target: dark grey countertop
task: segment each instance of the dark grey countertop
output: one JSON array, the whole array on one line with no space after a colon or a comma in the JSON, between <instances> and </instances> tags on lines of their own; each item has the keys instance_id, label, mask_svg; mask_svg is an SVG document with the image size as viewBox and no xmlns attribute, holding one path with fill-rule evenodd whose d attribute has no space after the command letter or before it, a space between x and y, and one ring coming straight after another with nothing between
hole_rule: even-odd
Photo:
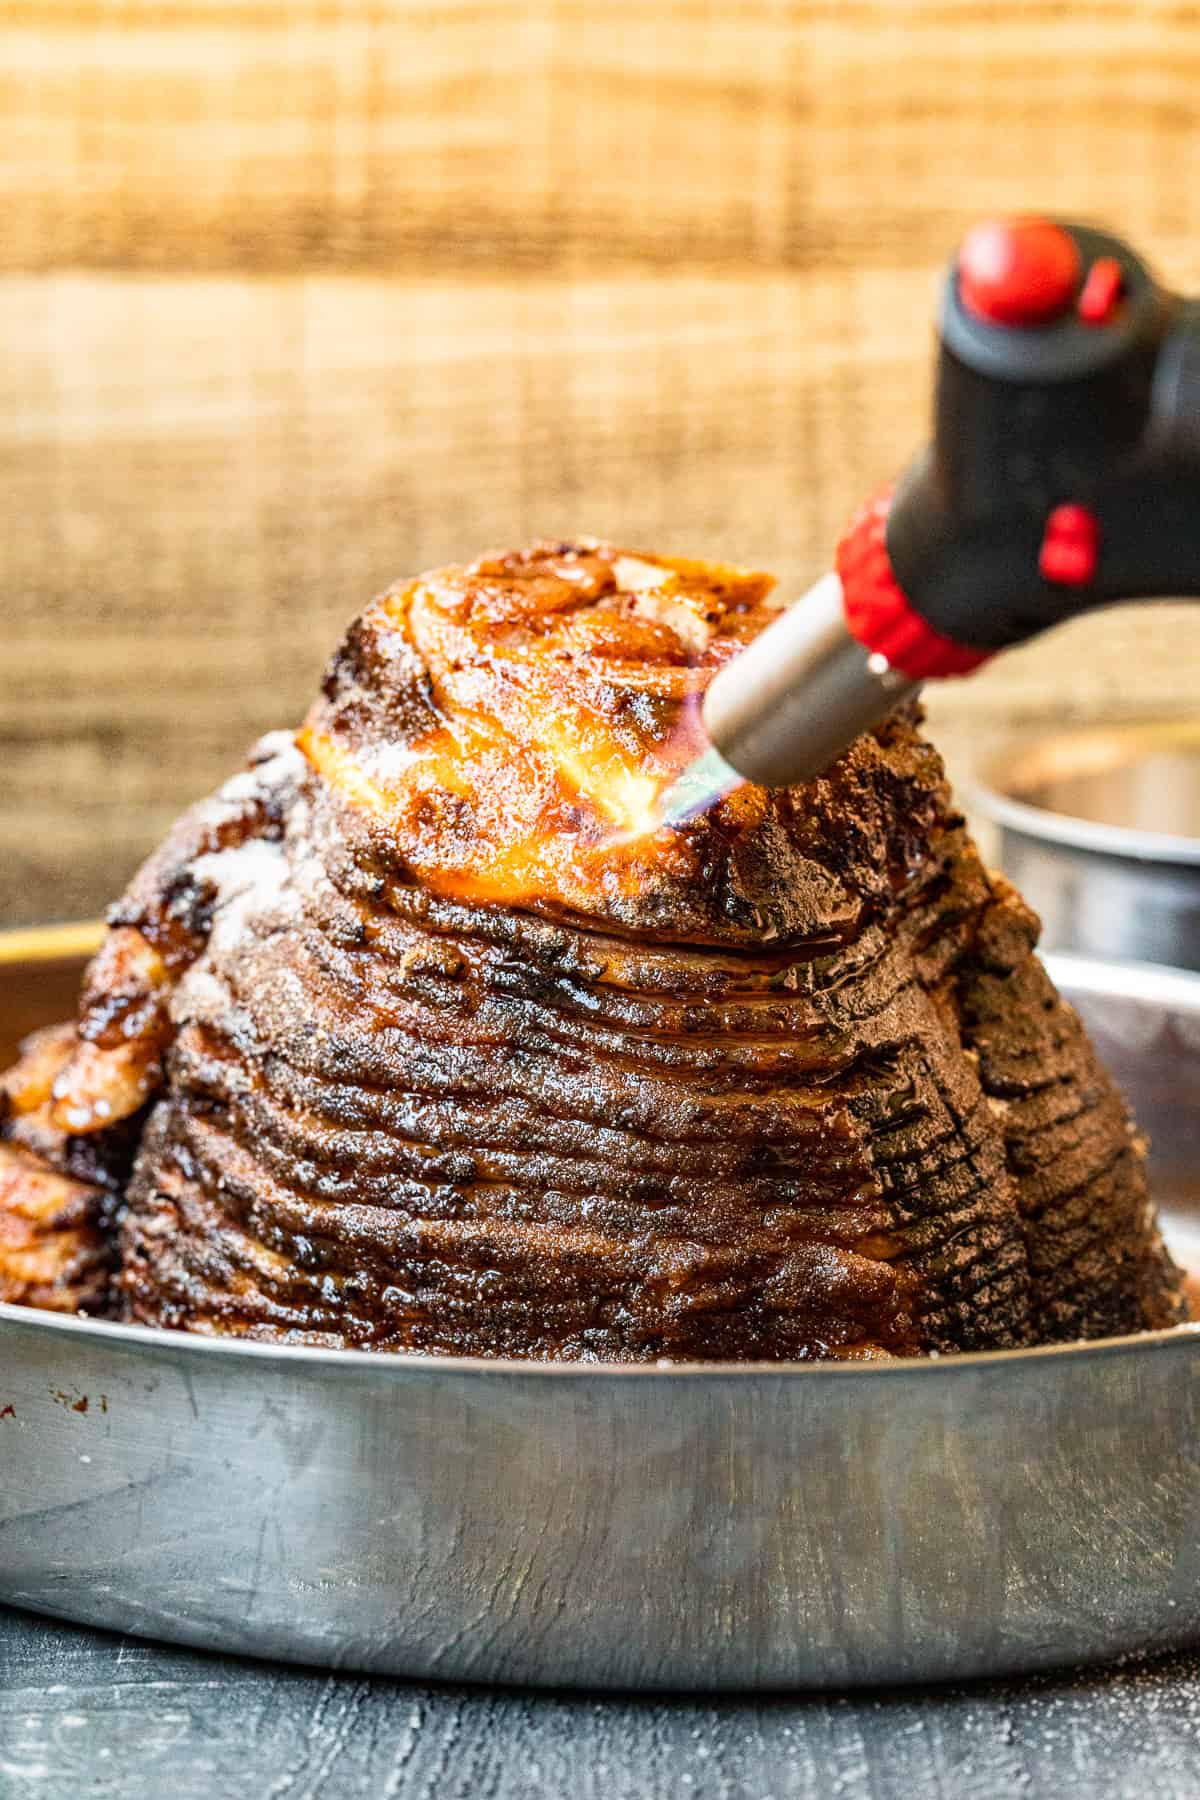
<instances>
[{"instance_id":1,"label":"dark grey countertop","mask_svg":"<svg viewBox=\"0 0 1200 1800\"><path fill-rule=\"evenodd\" d=\"M0 1609L0 1800L207 1800L232 1795L261 1800L635 1800L1000 1800L1195 1800L1200 1793L1200 1654L1114 1670L964 1687L847 1695L695 1700L510 1692L321 1674L160 1647Z\"/></svg>"}]
</instances>

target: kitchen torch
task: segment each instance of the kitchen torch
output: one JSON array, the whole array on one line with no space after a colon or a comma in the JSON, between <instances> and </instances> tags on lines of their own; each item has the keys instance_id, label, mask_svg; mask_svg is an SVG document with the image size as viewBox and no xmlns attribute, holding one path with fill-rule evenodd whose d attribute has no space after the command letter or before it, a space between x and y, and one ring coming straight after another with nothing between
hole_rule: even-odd
<instances>
[{"instance_id":1,"label":"kitchen torch","mask_svg":"<svg viewBox=\"0 0 1200 1800\"><path fill-rule=\"evenodd\" d=\"M834 568L719 672L706 691L702 718L712 746L686 769L659 801L660 822L675 825L701 812L743 781L778 787L812 778L928 679L965 675L996 653L1090 609L1122 600L1200 595L1200 305L1165 291L1125 243L1097 229L1021 217L984 223L969 233L942 286L933 440L896 483L867 502L838 545Z\"/></svg>"}]
</instances>

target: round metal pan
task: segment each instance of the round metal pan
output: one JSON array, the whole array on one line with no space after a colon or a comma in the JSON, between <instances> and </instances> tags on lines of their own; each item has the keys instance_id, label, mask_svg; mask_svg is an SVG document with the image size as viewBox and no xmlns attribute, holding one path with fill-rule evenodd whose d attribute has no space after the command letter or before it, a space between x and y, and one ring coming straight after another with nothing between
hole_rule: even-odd
<instances>
[{"instance_id":1,"label":"round metal pan","mask_svg":"<svg viewBox=\"0 0 1200 1800\"><path fill-rule=\"evenodd\" d=\"M973 808L1000 828L1000 863L1043 920L1043 945L1098 956L1159 962L1200 971L1200 718L1084 728L1019 740L992 758L972 795Z\"/></svg>"},{"instance_id":2,"label":"round metal pan","mask_svg":"<svg viewBox=\"0 0 1200 1800\"><path fill-rule=\"evenodd\" d=\"M877 1365L551 1366L250 1346L0 1309L0 1598L54 1615L209 1648L403 1675L555 1685L667 1689L829 1687L985 1676L1200 1641L1200 1327L1086 1345ZM1155 1179L1187 1255L1200 1113L1200 977L1058 959L1052 966L1157 1136ZM28 964L9 965L0 1000L29 984Z\"/></svg>"}]
</instances>

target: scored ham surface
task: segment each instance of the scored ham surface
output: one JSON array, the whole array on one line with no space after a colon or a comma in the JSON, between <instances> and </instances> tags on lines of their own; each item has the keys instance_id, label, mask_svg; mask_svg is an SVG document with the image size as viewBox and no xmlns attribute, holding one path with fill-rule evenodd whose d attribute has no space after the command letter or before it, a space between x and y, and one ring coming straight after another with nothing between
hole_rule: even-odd
<instances>
[{"instance_id":1,"label":"scored ham surface","mask_svg":"<svg viewBox=\"0 0 1200 1800\"><path fill-rule=\"evenodd\" d=\"M0 1162L0 1298L118 1313L147 1324L306 1342L440 1353L613 1359L866 1357L1021 1345L1170 1325L1182 1316L1180 1279L1157 1234L1136 1133L1075 1018L1035 960L1036 921L1009 887L984 869L911 707L856 743L820 781L780 793L744 788L680 831L650 829L652 797L702 742L697 702L709 677L771 616L769 577L584 543L546 545L427 576L382 595L350 629L302 732L264 739L247 769L183 819L115 907L72 1027L40 1035L8 1078Z\"/></svg>"}]
</instances>

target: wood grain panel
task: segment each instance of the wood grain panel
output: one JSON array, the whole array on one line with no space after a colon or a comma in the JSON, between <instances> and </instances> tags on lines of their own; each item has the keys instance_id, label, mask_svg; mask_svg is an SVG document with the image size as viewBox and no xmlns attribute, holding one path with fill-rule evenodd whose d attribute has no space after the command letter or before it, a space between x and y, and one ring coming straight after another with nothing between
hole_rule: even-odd
<instances>
[{"instance_id":1,"label":"wood grain panel","mask_svg":"<svg viewBox=\"0 0 1200 1800\"><path fill-rule=\"evenodd\" d=\"M1152 248L1200 236L1200 136L1194 128L1200 46L1195 5L1152 0L1002 5L969 0L508 0L346 0L346 4L205 0L21 0L0 9L0 112L7 122L0 180L5 212L0 267L294 270L298 265L356 269L574 269L622 260L803 268L933 260L980 209L1034 204L1133 220Z\"/></svg>"},{"instance_id":2,"label":"wood grain panel","mask_svg":"<svg viewBox=\"0 0 1200 1800\"><path fill-rule=\"evenodd\" d=\"M0 482L6 525L0 544L0 923L94 911L183 802L211 784L261 728L298 716L341 627L367 596L394 575L533 534L596 531L647 545L763 563L797 585L820 571L848 509L907 456L924 431L932 273L964 223L983 208L1036 204L1107 217L1144 244L1172 280L1200 282L1200 137L1194 126L1200 8L1151 0L1086 4L846 0L311 0L25 0L0 7ZM938 726L961 764L982 731L1016 716L1195 705L1200 663L1195 615L1179 608L1094 622L937 698Z\"/></svg>"},{"instance_id":3,"label":"wood grain panel","mask_svg":"<svg viewBox=\"0 0 1200 1800\"><path fill-rule=\"evenodd\" d=\"M391 576L534 534L592 530L658 546L726 548L802 579L815 571L862 460L884 472L895 460L921 389L895 302L920 330L925 281L902 285L864 275L866 336L846 326L841 280L691 278L479 284L323 279L268 281L85 277L0 282L0 307L10 324L0 347L0 477L25 525L5 542L7 654L0 663L0 709L22 782L1 799L0 895L10 916L20 916L22 892L46 894L65 850L68 872L55 897L62 908L95 903L191 789L212 782L259 729L299 715L345 620ZM869 380L886 404L868 416L857 399ZM23 829L31 807L40 821L36 836Z\"/></svg>"}]
</instances>

